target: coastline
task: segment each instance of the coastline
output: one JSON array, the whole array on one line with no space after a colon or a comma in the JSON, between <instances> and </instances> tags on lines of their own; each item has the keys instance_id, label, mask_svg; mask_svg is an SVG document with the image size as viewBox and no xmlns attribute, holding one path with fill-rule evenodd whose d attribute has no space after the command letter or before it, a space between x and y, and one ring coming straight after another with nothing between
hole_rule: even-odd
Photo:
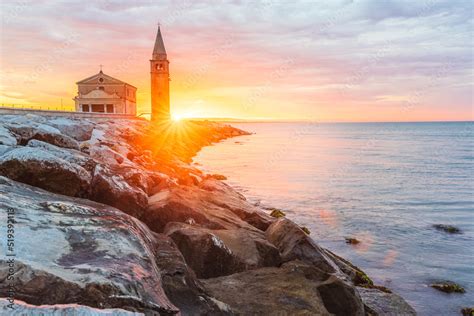
<instances>
[{"instance_id":1,"label":"coastline","mask_svg":"<svg viewBox=\"0 0 474 316\"><path fill-rule=\"evenodd\" d=\"M414 310L400 297L385 288L376 286L364 272L330 251L322 248L295 223L285 218L275 218L247 201L244 196L220 180L218 175L206 174L190 165L193 156L203 147L227 138L248 134L231 126L212 122L185 122L161 126L142 121L115 120L107 122L48 118L31 115L27 117L0 116L0 202L2 206L17 210L19 236L26 236L34 231L36 238L28 238L27 253L17 252L17 279L15 299L35 306L20 304L20 308L33 312L37 305L48 305L58 311L64 308L121 309L110 313L118 315L130 311L148 314L236 314L284 312L291 314L382 315L388 313L415 314ZM2 258L0 279L6 278L8 272ZM64 243L51 245L51 235ZM53 306L59 304L79 304L75 307ZM0 296L7 297L6 289L1 287ZM8 304L0 303L0 309L7 310ZM41 255L37 249L44 244Z\"/></svg>"}]
</instances>

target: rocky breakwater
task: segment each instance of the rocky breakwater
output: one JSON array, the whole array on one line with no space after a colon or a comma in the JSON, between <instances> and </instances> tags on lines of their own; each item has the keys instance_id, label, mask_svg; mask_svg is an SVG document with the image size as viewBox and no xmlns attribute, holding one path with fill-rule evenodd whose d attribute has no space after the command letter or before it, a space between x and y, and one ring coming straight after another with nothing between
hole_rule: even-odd
<instances>
[{"instance_id":1,"label":"rocky breakwater","mask_svg":"<svg viewBox=\"0 0 474 316\"><path fill-rule=\"evenodd\" d=\"M13 254L14 264L9 264L7 255L0 257L0 309L2 313L15 309L22 314L45 313L95 315L100 312L112 315L142 314L149 315L398 315L411 315L415 312L403 299L384 288L375 286L361 270L320 246L293 222L284 218L275 219L249 202L240 194L214 176L205 174L189 165L191 159L200 148L222 139L242 135L246 132L225 125L208 122L185 122L156 125L140 120L91 121L35 116L0 116L0 213L2 224L13 218L12 248L6 248L7 227L1 226L3 254Z\"/></svg>"}]
</instances>

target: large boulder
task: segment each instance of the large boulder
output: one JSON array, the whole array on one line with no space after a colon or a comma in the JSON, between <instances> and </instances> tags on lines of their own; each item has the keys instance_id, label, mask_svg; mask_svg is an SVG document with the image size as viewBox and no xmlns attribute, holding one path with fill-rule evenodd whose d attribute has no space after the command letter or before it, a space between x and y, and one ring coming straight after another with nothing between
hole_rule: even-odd
<instances>
[{"instance_id":1,"label":"large boulder","mask_svg":"<svg viewBox=\"0 0 474 316\"><path fill-rule=\"evenodd\" d=\"M221 181L208 177L199 183L199 187L207 192L204 193L206 199L213 203L229 210L246 222L259 229L265 231L274 220L274 219L258 208L248 202L244 196L228 185Z\"/></svg>"},{"instance_id":2,"label":"large boulder","mask_svg":"<svg viewBox=\"0 0 474 316\"><path fill-rule=\"evenodd\" d=\"M243 272L227 276L203 280L204 285L211 295L230 306L233 313L240 315L339 315L343 316L356 315L360 316L364 315L364 307L356 289L331 275L323 272L312 265L297 261L285 263L281 268L269 267Z\"/></svg>"},{"instance_id":3,"label":"large boulder","mask_svg":"<svg viewBox=\"0 0 474 316\"><path fill-rule=\"evenodd\" d=\"M165 232L176 244L185 258L186 262L195 272L199 278L208 278L226 275L250 269L267 266L278 266L281 261L278 251L275 247L265 240L263 234L242 229L226 230L212 230L183 223L169 223L166 227Z\"/></svg>"},{"instance_id":4,"label":"large boulder","mask_svg":"<svg viewBox=\"0 0 474 316\"><path fill-rule=\"evenodd\" d=\"M41 141L33 139L27 142L27 146L30 147L39 148L43 149L57 157L64 160L68 161L69 163L78 165L85 169L89 172L93 172L94 169L97 164L90 156L83 153L77 150L71 149L63 148Z\"/></svg>"},{"instance_id":5,"label":"large boulder","mask_svg":"<svg viewBox=\"0 0 474 316\"><path fill-rule=\"evenodd\" d=\"M267 239L277 247L280 251L283 261L290 261L298 259L312 264L324 272L331 273L339 272L339 268L337 266L328 256L322 248L318 245L297 225L293 222L285 218L280 218L271 225L269 227L266 232Z\"/></svg>"},{"instance_id":6,"label":"large boulder","mask_svg":"<svg viewBox=\"0 0 474 316\"><path fill-rule=\"evenodd\" d=\"M404 316L416 315L416 311L401 297L393 293L389 293L381 291L377 289L365 288L361 287L357 287L359 293L365 305L366 312L371 315L380 315L391 316L406 315Z\"/></svg>"},{"instance_id":7,"label":"large boulder","mask_svg":"<svg viewBox=\"0 0 474 316\"><path fill-rule=\"evenodd\" d=\"M142 190L140 188L131 186L121 175L114 173L111 169L106 166L98 164L95 169L91 185L90 199L95 201L113 206L135 217L141 217L148 203L148 195Z\"/></svg>"},{"instance_id":8,"label":"large boulder","mask_svg":"<svg viewBox=\"0 0 474 316\"><path fill-rule=\"evenodd\" d=\"M80 166L64 160L41 148L19 147L7 152L0 157L0 174L14 180L42 188L52 192L58 193L70 196L84 197L88 195L91 176L89 172Z\"/></svg>"},{"instance_id":9,"label":"large boulder","mask_svg":"<svg viewBox=\"0 0 474 316\"><path fill-rule=\"evenodd\" d=\"M7 224L7 217L14 220L15 243L13 250L15 254L15 298L33 305L76 304L99 308L118 308L153 315L169 315L178 313L178 309L167 298L162 287L160 271L154 255L159 249L153 235L143 223L109 206L80 199L54 194L0 177L0 208L6 211L0 212L0 221ZM0 297L9 297L8 265L6 257L0 260Z\"/></svg>"},{"instance_id":10,"label":"large boulder","mask_svg":"<svg viewBox=\"0 0 474 316\"><path fill-rule=\"evenodd\" d=\"M266 227L269 220L261 211L254 208L246 201L235 195L229 196L226 202L226 193L202 188L195 186L182 185L163 190L150 197L146 217L141 219L153 230L161 233L168 222L187 222L191 220L199 226L210 229L229 229L244 228L249 230L263 232L257 227ZM255 213L255 215L241 216L242 212ZM245 221L245 218L254 218L250 223Z\"/></svg>"},{"instance_id":11,"label":"large boulder","mask_svg":"<svg viewBox=\"0 0 474 316\"><path fill-rule=\"evenodd\" d=\"M90 154L92 158L103 164L112 165L121 164L127 162L129 165L132 164L127 158L114 150L110 147L101 143L99 143L91 146L89 150Z\"/></svg>"},{"instance_id":12,"label":"large boulder","mask_svg":"<svg viewBox=\"0 0 474 316\"><path fill-rule=\"evenodd\" d=\"M95 124L87 120L83 119L78 120L58 117L48 121L48 124L56 128L64 134L68 136L73 138L78 141L84 141L90 139L92 135L92 131L94 128Z\"/></svg>"},{"instance_id":13,"label":"large boulder","mask_svg":"<svg viewBox=\"0 0 474 316\"><path fill-rule=\"evenodd\" d=\"M79 145L77 141L70 137L61 133L59 130L51 126L44 124L40 124L31 122L33 123L27 124L11 124L7 125L7 128L16 135L19 144L25 145L29 140L34 139L46 142L57 146L66 148L79 149Z\"/></svg>"},{"instance_id":14,"label":"large boulder","mask_svg":"<svg viewBox=\"0 0 474 316\"><path fill-rule=\"evenodd\" d=\"M162 278L162 285L167 296L173 304L179 308L180 312L184 315L217 315L225 313L225 304L209 296L196 276L186 263L181 253L177 248L174 242L168 237L162 234L154 234L157 246L155 256L157 265L160 269Z\"/></svg>"}]
</instances>

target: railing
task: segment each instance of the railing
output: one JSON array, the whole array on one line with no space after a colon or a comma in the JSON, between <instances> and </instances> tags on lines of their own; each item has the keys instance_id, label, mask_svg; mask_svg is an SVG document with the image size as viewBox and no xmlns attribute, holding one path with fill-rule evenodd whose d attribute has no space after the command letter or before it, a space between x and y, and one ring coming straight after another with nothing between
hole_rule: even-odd
<instances>
[{"instance_id":1,"label":"railing","mask_svg":"<svg viewBox=\"0 0 474 316\"><path fill-rule=\"evenodd\" d=\"M0 103L0 107L5 108L21 109L50 111L75 111L75 110L74 106L63 106L65 105L57 106L33 105L34 104L20 104L4 103Z\"/></svg>"},{"instance_id":2,"label":"railing","mask_svg":"<svg viewBox=\"0 0 474 316\"><path fill-rule=\"evenodd\" d=\"M40 109L35 108L19 107L7 107L9 106L2 107L0 103L0 115L23 115L25 114L42 115L57 117L85 118L98 119L108 119L112 118L117 119L133 119L144 120L145 118L130 114L110 113L86 112L81 112L62 110L56 110L50 107L49 110L43 107Z\"/></svg>"}]
</instances>

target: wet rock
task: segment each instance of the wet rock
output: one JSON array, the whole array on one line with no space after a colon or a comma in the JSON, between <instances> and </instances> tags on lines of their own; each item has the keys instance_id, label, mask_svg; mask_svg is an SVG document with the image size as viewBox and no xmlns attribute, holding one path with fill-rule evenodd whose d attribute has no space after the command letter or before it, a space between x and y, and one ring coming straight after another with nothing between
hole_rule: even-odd
<instances>
[{"instance_id":1,"label":"wet rock","mask_svg":"<svg viewBox=\"0 0 474 316\"><path fill-rule=\"evenodd\" d=\"M308 235L310 235L310 230L305 226L300 226L300 229Z\"/></svg>"},{"instance_id":2,"label":"wet rock","mask_svg":"<svg viewBox=\"0 0 474 316\"><path fill-rule=\"evenodd\" d=\"M393 293L388 293L381 291L377 289L371 289L358 287L357 289L364 303L366 311L369 315L385 315L390 316L407 315L416 315L416 311L401 297Z\"/></svg>"},{"instance_id":3,"label":"wet rock","mask_svg":"<svg viewBox=\"0 0 474 316\"><path fill-rule=\"evenodd\" d=\"M465 293L465 289L463 287L456 283L451 281L441 281L434 283L430 284L430 287L434 288L442 292L449 293Z\"/></svg>"},{"instance_id":4,"label":"wet rock","mask_svg":"<svg viewBox=\"0 0 474 316\"><path fill-rule=\"evenodd\" d=\"M177 245L184 257L186 261L196 273L199 278L207 278L231 274L233 273L265 266L276 266L280 264L280 257L277 249L263 238L263 234L242 229L228 230L211 230L183 223L169 223L166 227L165 232Z\"/></svg>"},{"instance_id":5,"label":"wet rock","mask_svg":"<svg viewBox=\"0 0 474 316\"><path fill-rule=\"evenodd\" d=\"M282 258L284 262L291 261L298 259L312 264L325 272L331 273L340 271L337 266L326 254L325 251L321 248L297 225L293 222L285 218L281 218L276 221L267 229L266 234L267 239L279 249Z\"/></svg>"},{"instance_id":6,"label":"wet rock","mask_svg":"<svg viewBox=\"0 0 474 316\"><path fill-rule=\"evenodd\" d=\"M15 244L15 298L35 305L76 304L99 308L118 308L150 314L171 315L179 311L168 299L162 288L160 272L155 260L154 253L158 250L153 235L143 223L109 206L80 199L54 194L0 177L0 208L4 210L13 209L15 213L15 235L19 237ZM3 261L0 265L0 296L8 297L8 289L6 279L8 272L8 265ZM7 212L0 212L0 221L6 222Z\"/></svg>"},{"instance_id":7,"label":"wet rock","mask_svg":"<svg viewBox=\"0 0 474 316\"><path fill-rule=\"evenodd\" d=\"M345 241L347 244L356 245L360 243L361 242L357 239L352 237L345 237Z\"/></svg>"},{"instance_id":8,"label":"wet rock","mask_svg":"<svg viewBox=\"0 0 474 316\"><path fill-rule=\"evenodd\" d=\"M247 223L263 231L265 231L274 220L274 219L258 208L248 202L244 196L236 191L224 182L211 179L204 179L198 186L208 192L203 193L204 198L212 202L213 204L229 210Z\"/></svg>"},{"instance_id":9,"label":"wet rock","mask_svg":"<svg viewBox=\"0 0 474 316\"><path fill-rule=\"evenodd\" d=\"M157 264L161 271L162 285L167 296L174 305L178 307L183 315L219 315L222 311L215 299L209 296L196 276L186 263L182 255L172 240L168 237L162 234L154 234L157 246L155 256Z\"/></svg>"},{"instance_id":10,"label":"wet rock","mask_svg":"<svg viewBox=\"0 0 474 316\"><path fill-rule=\"evenodd\" d=\"M51 305L32 305L16 299L13 306L14 310L10 309L8 299L0 298L0 315L26 315L35 316L33 315L41 316L45 315L52 316L78 315L83 316L95 316L99 315L104 316L136 316L143 315L142 313L132 312L121 309L99 309L81 305L73 304Z\"/></svg>"},{"instance_id":11,"label":"wet rock","mask_svg":"<svg viewBox=\"0 0 474 316\"><path fill-rule=\"evenodd\" d=\"M241 199L238 194L228 194L224 192L210 189L211 183L222 190L226 190L226 187L217 186L213 181L220 182L215 180L203 180L199 187L193 186L179 186L161 191L149 198L149 206L146 212L146 217L141 218L153 231L162 232L167 223L172 222L178 222L185 223L188 219L192 218L198 226L210 229L228 229L245 228L249 230L259 230L267 227L271 221L269 217L246 201Z\"/></svg>"},{"instance_id":12,"label":"wet rock","mask_svg":"<svg viewBox=\"0 0 474 316\"><path fill-rule=\"evenodd\" d=\"M91 122L84 119L76 120L65 118L55 118L48 121L48 124L56 128L64 134L68 136L73 138L78 141L85 141L90 139L92 135L92 131L95 125Z\"/></svg>"},{"instance_id":13,"label":"wet rock","mask_svg":"<svg viewBox=\"0 0 474 316\"><path fill-rule=\"evenodd\" d=\"M332 252L326 249L323 249L324 253L338 266L340 270L350 278L354 285L366 287L374 287L373 281L368 277L366 273L345 259L336 255Z\"/></svg>"},{"instance_id":14,"label":"wet rock","mask_svg":"<svg viewBox=\"0 0 474 316\"><path fill-rule=\"evenodd\" d=\"M91 184L91 188L90 199L95 201L113 206L135 217L140 217L147 206L148 202L147 194L142 190L140 188L131 186L121 175L115 173L108 167L101 165L97 165L94 172Z\"/></svg>"},{"instance_id":15,"label":"wet rock","mask_svg":"<svg viewBox=\"0 0 474 316\"><path fill-rule=\"evenodd\" d=\"M469 308L464 308L461 310L461 314L464 316L474 316L474 308L471 308L467 307Z\"/></svg>"},{"instance_id":16,"label":"wet rock","mask_svg":"<svg viewBox=\"0 0 474 316\"><path fill-rule=\"evenodd\" d=\"M275 218L281 218L286 216L286 213L281 210L273 208L269 208L268 210L271 210L270 216L274 217Z\"/></svg>"},{"instance_id":17,"label":"wet rock","mask_svg":"<svg viewBox=\"0 0 474 316\"><path fill-rule=\"evenodd\" d=\"M461 233L461 230L458 228L454 226L442 224L436 224L432 226L438 230L443 231L447 233L453 234L457 234Z\"/></svg>"},{"instance_id":18,"label":"wet rock","mask_svg":"<svg viewBox=\"0 0 474 316\"><path fill-rule=\"evenodd\" d=\"M88 195L89 187L91 180L91 176L89 172L80 166L57 157L42 148L21 147L11 150L0 157L0 174L14 180L25 183L45 189L49 191L66 195L71 196L83 197Z\"/></svg>"},{"instance_id":19,"label":"wet rock","mask_svg":"<svg viewBox=\"0 0 474 316\"><path fill-rule=\"evenodd\" d=\"M360 315L364 315L364 309L363 304L356 289L329 274L325 273L313 266L299 261L293 261L285 264L280 268L270 267L247 271L222 277L203 280L205 288L209 290L212 296L229 305L233 312L240 315Z\"/></svg>"},{"instance_id":20,"label":"wet rock","mask_svg":"<svg viewBox=\"0 0 474 316\"><path fill-rule=\"evenodd\" d=\"M207 178L211 178L217 180L227 180L227 177L223 175L217 174L212 174L207 176L209 177Z\"/></svg>"},{"instance_id":21,"label":"wet rock","mask_svg":"<svg viewBox=\"0 0 474 316\"><path fill-rule=\"evenodd\" d=\"M0 145L14 146L17 145L17 140L15 136L6 128L2 126L0 126Z\"/></svg>"}]
</instances>

